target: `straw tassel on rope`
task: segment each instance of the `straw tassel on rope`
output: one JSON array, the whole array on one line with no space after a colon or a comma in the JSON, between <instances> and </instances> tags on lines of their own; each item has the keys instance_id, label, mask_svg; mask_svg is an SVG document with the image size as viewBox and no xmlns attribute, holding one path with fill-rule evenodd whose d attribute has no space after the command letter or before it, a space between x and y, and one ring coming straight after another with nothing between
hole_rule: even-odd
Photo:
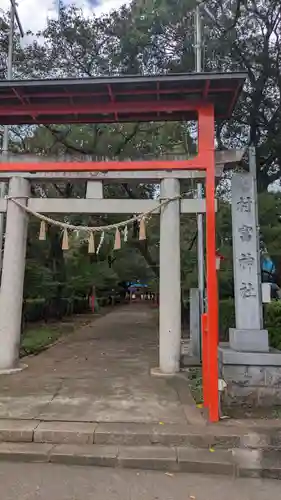
<instances>
[{"instance_id":1,"label":"straw tassel on rope","mask_svg":"<svg viewBox=\"0 0 281 500\"><path fill-rule=\"evenodd\" d=\"M97 248L97 253L98 255L100 251L104 241L105 237L105 233L103 231L100 238L100 241Z\"/></svg>"},{"instance_id":2,"label":"straw tassel on rope","mask_svg":"<svg viewBox=\"0 0 281 500\"><path fill-rule=\"evenodd\" d=\"M128 227L126 224L124 231L124 242L126 243L128 240Z\"/></svg>"},{"instance_id":3,"label":"straw tassel on rope","mask_svg":"<svg viewBox=\"0 0 281 500\"><path fill-rule=\"evenodd\" d=\"M68 250L69 248L68 232L67 229L64 229L63 233L62 246L62 250Z\"/></svg>"},{"instance_id":4,"label":"straw tassel on rope","mask_svg":"<svg viewBox=\"0 0 281 500\"><path fill-rule=\"evenodd\" d=\"M120 228L116 228L115 237L114 250L119 250L121 247L121 235L119 229Z\"/></svg>"},{"instance_id":5,"label":"straw tassel on rope","mask_svg":"<svg viewBox=\"0 0 281 500\"><path fill-rule=\"evenodd\" d=\"M139 231L139 240L146 240L146 229L145 218L143 217L140 222Z\"/></svg>"},{"instance_id":6,"label":"straw tassel on rope","mask_svg":"<svg viewBox=\"0 0 281 500\"><path fill-rule=\"evenodd\" d=\"M46 239L46 222L42 220L40 225L39 238L40 241L45 241Z\"/></svg>"},{"instance_id":7,"label":"straw tassel on rope","mask_svg":"<svg viewBox=\"0 0 281 500\"><path fill-rule=\"evenodd\" d=\"M94 254L95 252L95 241L94 234L95 233L91 232L89 237L88 244L88 253L90 254Z\"/></svg>"}]
</instances>

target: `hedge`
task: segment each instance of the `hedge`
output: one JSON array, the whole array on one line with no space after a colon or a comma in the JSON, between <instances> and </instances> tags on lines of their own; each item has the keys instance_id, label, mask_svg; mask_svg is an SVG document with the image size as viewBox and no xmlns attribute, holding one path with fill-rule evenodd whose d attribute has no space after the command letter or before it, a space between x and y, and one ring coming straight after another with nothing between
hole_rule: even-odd
<instances>
[{"instance_id":1,"label":"hedge","mask_svg":"<svg viewBox=\"0 0 281 500\"><path fill-rule=\"evenodd\" d=\"M272 301L271 303L264 306L264 324L269 333L270 346L281 350L281 301ZM235 312L234 299L230 298L231 299L222 300L220 301L219 310L219 317L220 341L227 341L229 328L235 327Z\"/></svg>"},{"instance_id":2,"label":"hedge","mask_svg":"<svg viewBox=\"0 0 281 500\"><path fill-rule=\"evenodd\" d=\"M228 334L229 328L231 328L235 327L235 312L234 299L230 298L228 299L220 300L219 307L219 328L220 340L223 341L227 341L228 339Z\"/></svg>"},{"instance_id":3,"label":"hedge","mask_svg":"<svg viewBox=\"0 0 281 500\"><path fill-rule=\"evenodd\" d=\"M277 349L281 349L281 301L274 301L271 303L266 305L264 309L265 311L265 326L269 332L270 346Z\"/></svg>"},{"instance_id":4,"label":"hedge","mask_svg":"<svg viewBox=\"0 0 281 500\"><path fill-rule=\"evenodd\" d=\"M88 299L83 297L73 297L71 298L64 298L47 300L43 298L25 300L23 306L23 320L26 322L34 322L42 320L57 319L74 314L81 314L89 311L89 306Z\"/></svg>"},{"instance_id":5,"label":"hedge","mask_svg":"<svg viewBox=\"0 0 281 500\"><path fill-rule=\"evenodd\" d=\"M54 319L61 319L66 316L70 316L74 314L81 314L90 312L90 307L88 298L84 297L70 297L72 298L46 299L42 298L32 299L26 299L23 304L23 322L34 322L43 320L46 321ZM121 296L117 293L112 293L114 294L98 297L96 303L96 313L102 307L116 304L121 302Z\"/></svg>"}]
</instances>

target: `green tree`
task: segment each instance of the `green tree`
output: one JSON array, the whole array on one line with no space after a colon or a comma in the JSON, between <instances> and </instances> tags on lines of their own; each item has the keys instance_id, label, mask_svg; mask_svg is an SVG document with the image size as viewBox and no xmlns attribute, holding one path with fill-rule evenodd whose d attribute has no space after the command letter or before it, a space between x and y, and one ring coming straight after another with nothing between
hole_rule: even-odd
<instances>
[{"instance_id":1,"label":"green tree","mask_svg":"<svg viewBox=\"0 0 281 500\"><path fill-rule=\"evenodd\" d=\"M136 73L147 74L194 71L194 31L193 12L195 4L194 0L135 0L128 6L101 17L84 18L81 11L73 7L62 9L61 22L50 22L46 30L34 37L30 46L21 47L17 38L15 54L15 76L22 78L82 77ZM204 14L205 57L204 62L206 71L223 71L246 70L248 78L238 105L231 121L216 123L216 137L218 148L239 147L252 143L257 147L259 192L266 192L272 182L280 183L280 5L278 0L250 0L227 2L220 0L207 0L205 4L212 17ZM73 157L86 154L91 156L123 159L168 154L189 154L197 149L186 123L160 123L156 124L138 124L32 127L17 127L13 128L12 143L13 151L49 155L67 154ZM100 263L87 256L83 245L66 258L60 247L60 232L52 231L48 245L42 245L34 257L29 247L30 284L36 275L35 257L46 271L46 284L51 272L58 294L69 290L70 275L83 268L84 276L93 276ZM155 217L147 244L131 239L127 249L122 250L108 271L108 282L138 271L149 279L158 274L157 219ZM183 273L182 282L186 289L196 281L195 267L196 255L194 245L197 227L193 218L184 219L182 230ZM68 183L34 185L33 190L37 196L85 196L85 185ZM231 259L231 226L229 216L229 204L221 204L218 216L218 244ZM145 185L132 186L125 184L107 186L106 196L152 197L158 190ZM4 74L7 49L7 31L5 27L0 36L0 59ZM70 217L73 222L98 224L117 219L106 217L84 217ZM220 273L227 294L231 290L230 270ZM34 239L37 229L31 224L30 241ZM77 263L84 258L87 262L87 270ZM108 255L102 256L106 268ZM184 190L194 187L188 183Z\"/></svg>"}]
</instances>

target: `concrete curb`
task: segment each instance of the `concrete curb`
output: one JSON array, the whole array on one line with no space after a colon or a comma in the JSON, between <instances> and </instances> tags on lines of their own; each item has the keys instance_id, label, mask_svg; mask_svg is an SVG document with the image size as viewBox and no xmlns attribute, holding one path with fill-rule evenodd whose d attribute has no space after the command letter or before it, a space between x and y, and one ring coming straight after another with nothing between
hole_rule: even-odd
<instances>
[{"instance_id":1,"label":"concrete curb","mask_svg":"<svg viewBox=\"0 0 281 500\"><path fill-rule=\"evenodd\" d=\"M20 363L18 367L9 369L6 369L0 370L0 375L12 375L18 373L19 373L28 368L28 365L23 363Z\"/></svg>"},{"instance_id":2,"label":"concrete curb","mask_svg":"<svg viewBox=\"0 0 281 500\"><path fill-rule=\"evenodd\" d=\"M193 447L201 449L207 449L212 448L226 450L233 448L266 450L281 449L281 432L280 427L272 427L268 425L263 428L236 427L215 425L205 426L166 424L161 423L155 424L117 423L57 422L48 422L36 420L9 420L1 419L0 424L0 442L20 443L57 444L117 446L136 446Z\"/></svg>"},{"instance_id":3,"label":"concrete curb","mask_svg":"<svg viewBox=\"0 0 281 500\"><path fill-rule=\"evenodd\" d=\"M46 463L50 461L50 454L52 447L51 445L43 444L38 445L33 443L0 443L0 461L19 462L37 462Z\"/></svg>"},{"instance_id":4,"label":"concrete curb","mask_svg":"<svg viewBox=\"0 0 281 500\"><path fill-rule=\"evenodd\" d=\"M262 452L258 450L221 450L212 452L208 450L197 450L193 448L181 447L174 448L161 446L137 447L86 445L56 445L33 443L0 443L0 461L17 462L36 462L71 465L113 467L119 467L131 469L156 470L172 473L181 472L224 475L235 477L268 478L275 479L281 479L280 453L277 460L276 452Z\"/></svg>"}]
</instances>

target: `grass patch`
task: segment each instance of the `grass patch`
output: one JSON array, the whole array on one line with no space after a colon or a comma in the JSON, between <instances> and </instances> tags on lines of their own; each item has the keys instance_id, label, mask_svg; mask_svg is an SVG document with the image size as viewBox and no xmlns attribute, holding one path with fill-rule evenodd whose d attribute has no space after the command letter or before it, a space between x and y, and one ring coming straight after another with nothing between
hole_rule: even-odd
<instances>
[{"instance_id":1,"label":"grass patch","mask_svg":"<svg viewBox=\"0 0 281 500\"><path fill-rule=\"evenodd\" d=\"M96 319L113 309L110 307L105 307L100 310L98 314L93 315L92 313L83 314L70 316L65 318L61 321L57 321L45 324L45 322L30 323L25 326L21 341L20 352L20 357L31 355L36 355L45 350L57 341L61 336L67 335L84 327L91 323Z\"/></svg>"},{"instance_id":2,"label":"grass patch","mask_svg":"<svg viewBox=\"0 0 281 500\"><path fill-rule=\"evenodd\" d=\"M49 346L59 339L62 334L65 333L65 329L61 330L59 327L55 327L43 325L38 325L28 328L25 332L22 341L21 345L20 352L21 357L33 354L34 355L39 353L44 350Z\"/></svg>"},{"instance_id":3,"label":"grass patch","mask_svg":"<svg viewBox=\"0 0 281 500\"><path fill-rule=\"evenodd\" d=\"M36 355L45 350L54 343L61 337L69 334L80 329L87 325L92 323L94 319L98 319L99 315L85 314L75 315L65 318L61 321L52 322L47 324L44 322L30 323L25 326L21 341L20 352L20 357L31 355ZM102 313L106 313L107 309L105 307Z\"/></svg>"},{"instance_id":4,"label":"grass patch","mask_svg":"<svg viewBox=\"0 0 281 500\"><path fill-rule=\"evenodd\" d=\"M85 318L82 316L75 316L77 317L68 318L59 322L47 324L45 322L26 325L23 336L22 337L20 349L20 357L39 354L58 340L58 339L64 335L72 333L76 329L82 327L85 323Z\"/></svg>"},{"instance_id":5,"label":"grass patch","mask_svg":"<svg viewBox=\"0 0 281 500\"><path fill-rule=\"evenodd\" d=\"M203 401L202 377L202 371L200 367L195 367L197 368L190 368L188 371L189 384L192 396L196 403L197 404L201 404Z\"/></svg>"}]
</instances>

